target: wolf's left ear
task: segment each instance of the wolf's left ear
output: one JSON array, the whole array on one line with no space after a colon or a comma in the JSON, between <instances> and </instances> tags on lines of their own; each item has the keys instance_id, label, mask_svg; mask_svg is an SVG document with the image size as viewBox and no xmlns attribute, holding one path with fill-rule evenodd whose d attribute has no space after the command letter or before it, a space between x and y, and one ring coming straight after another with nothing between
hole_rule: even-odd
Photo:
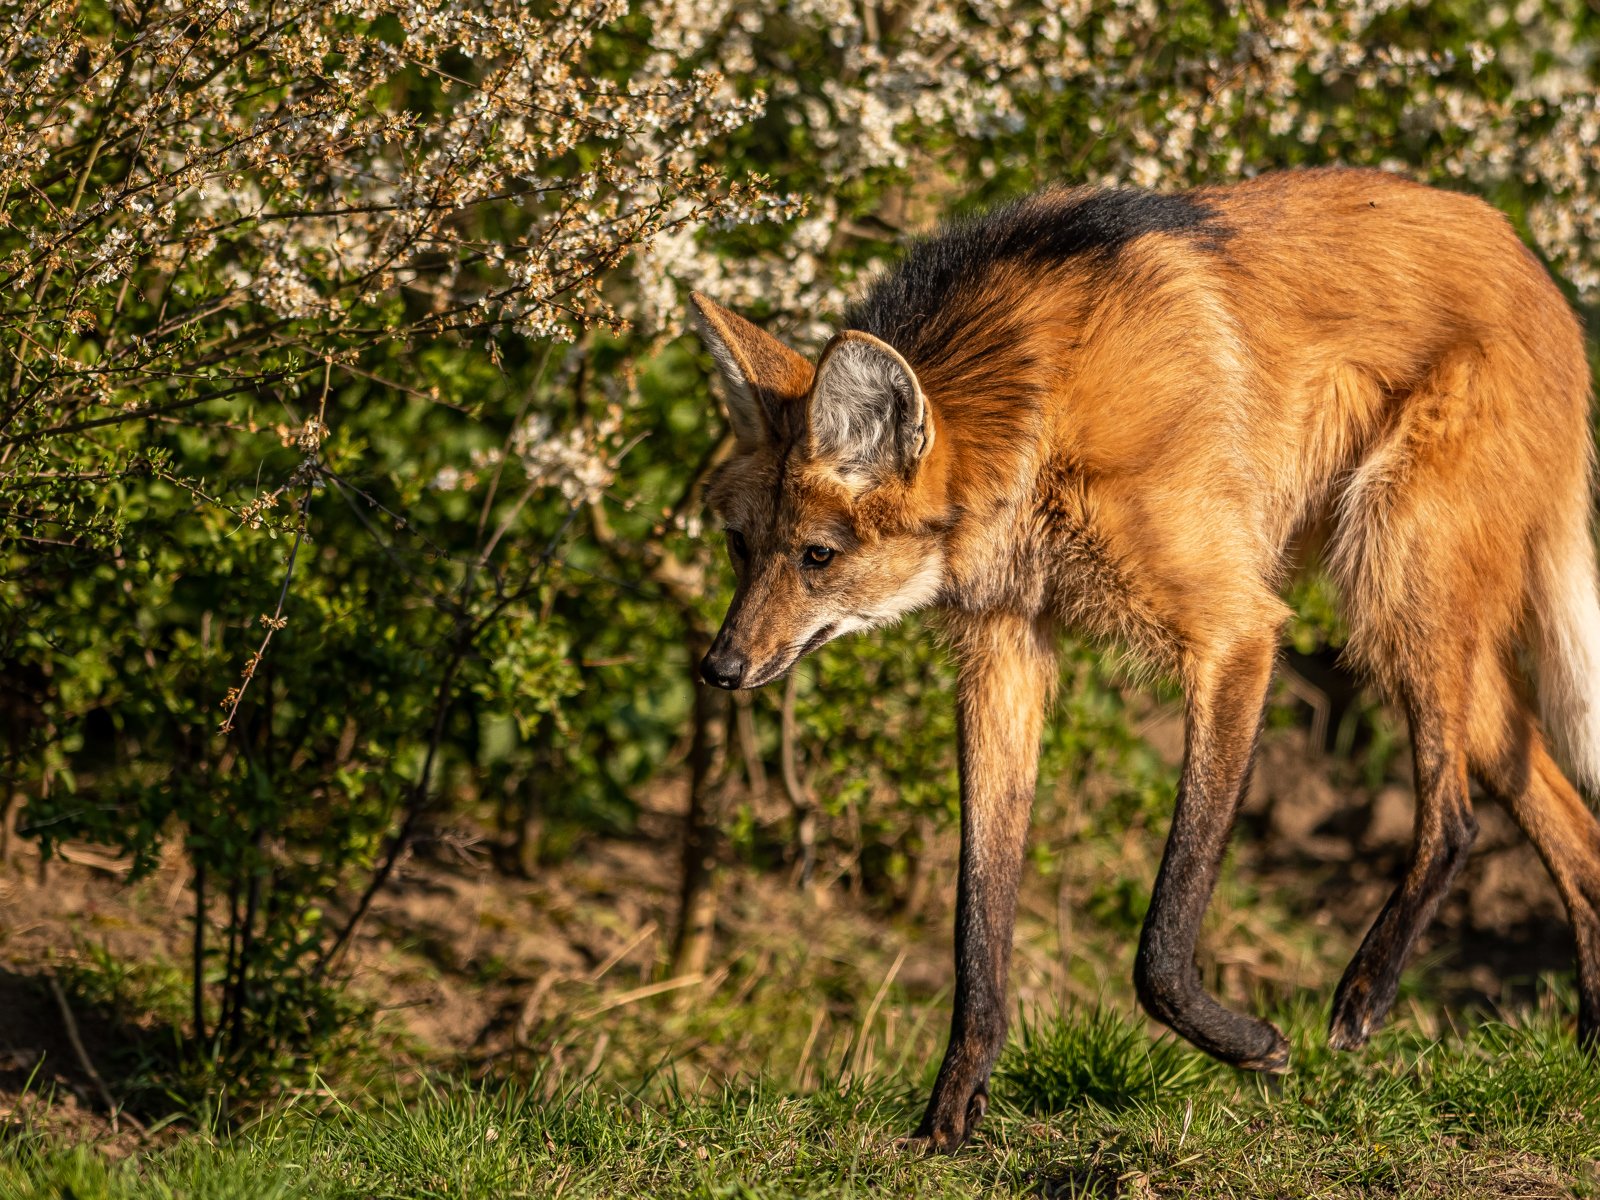
<instances>
[{"instance_id":1,"label":"wolf's left ear","mask_svg":"<svg viewBox=\"0 0 1600 1200\"><path fill-rule=\"evenodd\" d=\"M824 351L813 386L809 414L813 454L832 461L847 482L879 482L895 472L908 479L934 444L934 427L930 406L911 367L897 351L876 337L859 331L848 331L835 338Z\"/></svg>"},{"instance_id":2,"label":"wolf's left ear","mask_svg":"<svg viewBox=\"0 0 1600 1200\"><path fill-rule=\"evenodd\" d=\"M748 449L786 434L786 420L809 390L813 374L811 363L767 333L699 293L690 292L695 326L717 363L726 385L730 420L737 440Z\"/></svg>"}]
</instances>

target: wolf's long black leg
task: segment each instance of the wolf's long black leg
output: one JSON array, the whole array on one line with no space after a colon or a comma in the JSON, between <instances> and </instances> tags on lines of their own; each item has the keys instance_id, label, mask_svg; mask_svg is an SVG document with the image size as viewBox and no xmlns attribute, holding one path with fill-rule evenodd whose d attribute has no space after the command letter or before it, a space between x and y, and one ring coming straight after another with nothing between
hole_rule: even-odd
<instances>
[{"instance_id":1,"label":"wolf's long black leg","mask_svg":"<svg viewBox=\"0 0 1600 1200\"><path fill-rule=\"evenodd\" d=\"M985 617L952 629L961 663L959 694L959 756L962 792L961 844L956 917L956 987L950 1040L925 1115L911 1141L928 1149L951 1152L967 1140L987 1109L989 1074L1004 1043L1007 1028L1006 991L1016 905L1036 779L1040 728L1056 670L1052 631L1018 616Z\"/></svg>"},{"instance_id":2,"label":"wolf's long black leg","mask_svg":"<svg viewBox=\"0 0 1600 1200\"><path fill-rule=\"evenodd\" d=\"M1425 930L1471 849L1478 829L1468 792L1467 761L1460 731L1437 710L1413 699L1408 706L1415 760L1418 802L1413 857L1405 878L1390 897L1343 976L1335 994L1330 1025L1330 1045L1336 1049L1359 1049L1382 1023L1397 994L1400 978L1418 937Z\"/></svg>"},{"instance_id":3,"label":"wolf's long black leg","mask_svg":"<svg viewBox=\"0 0 1600 1200\"><path fill-rule=\"evenodd\" d=\"M1148 1012L1201 1049L1238 1067L1267 1071L1286 1070L1289 1046L1276 1026L1227 1010L1203 991L1195 956L1200 924L1212 892L1254 752L1275 655L1275 641L1264 638L1212 655L1196 655L1187 672L1185 761L1171 830L1143 930L1134 975L1139 997Z\"/></svg>"}]
</instances>

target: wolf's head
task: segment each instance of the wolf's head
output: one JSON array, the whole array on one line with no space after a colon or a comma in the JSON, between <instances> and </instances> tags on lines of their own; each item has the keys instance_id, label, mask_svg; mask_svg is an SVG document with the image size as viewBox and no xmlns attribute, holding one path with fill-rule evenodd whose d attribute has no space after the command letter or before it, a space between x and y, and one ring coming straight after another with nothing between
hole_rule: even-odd
<instances>
[{"instance_id":1,"label":"wolf's head","mask_svg":"<svg viewBox=\"0 0 1600 1200\"><path fill-rule=\"evenodd\" d=\"M942 530L948 524L934 414L910 364L884 341L856 330L840 334L827 345L815 367L762 330L697 294L692 296L696 325L722 371L737 450L712 478L707 497L723 521L739 588L701 670L706 682L729 689L759 686L784 673L797 659L839 635L880 625L937 599L945 575Z\"/></svg>"}]
</instances>

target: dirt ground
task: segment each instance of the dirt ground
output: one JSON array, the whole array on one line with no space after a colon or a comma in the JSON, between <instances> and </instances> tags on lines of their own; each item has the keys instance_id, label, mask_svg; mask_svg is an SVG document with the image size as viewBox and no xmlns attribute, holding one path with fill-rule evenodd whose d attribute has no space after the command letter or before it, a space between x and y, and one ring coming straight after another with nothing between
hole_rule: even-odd
<instances>
[{"instance_id":1,"label":"dirt ground","mask_svg":"<svg viewBox=\"0 0 1600 1200\"><path fill-rule=\"evenodd\" d=\"M559 1003L610 1006L659 980L676 914L677 840L684 807L684 787L670 781L644 797L638 832L629 839L593 838L534 880L508 878L489 869L487 856L410 861L378 900L348 960L353 983L385 1008L403 1058L486 1065L526 1040L527 1030ZM1337 786L1328 761L1308 758L1302 730L1268 735L1235 840L1234 869L1212 909L1201 959L1209 983L1236 1004L1262 989L1329 988L1403 870L1410 840L1413 795L1402 773L1375 791ZM28 844L0 877L0 1121L15 1122L53 1089L46 1122L109 1136L97 1089L69 1041L61 1008L45 982L52 970L97 944L122 960L185 963L192 899L186 866L176 854L151 877L127 886L125 867L102 848L68 845L65 858L42 866ZM807 897L782 876L731 866L725 872L713 966L693 1002L737 1003L779 970L795 975L797 995L826 994L812 1027L814 1041L830 1003L848 1008L885 978L887 961L903 952L895 979L901 994L936 1002L950 982L956 845L948 830L926 857L927 881L915 912L838 887ZM1526 997L1540 973L1571 971L1570 937L1558 896L1530 846L1499 808L1483 802L1477 846L1418 955L1430 994L1454 1003L1488 1007ZM1028 872L1014 955L1014 993L1024 1006L1067 997L1126 996L1135 935L1098 926L1084 911L1122 877L1147 890L1159 857L1160 841L1131 834L1120 844L1065 860L1065 872ZM104 1062L128 1032L83 1013L78 1018L88 1059ZM1143 729L1158 753L1175 758L1182 740L1176 712L1157 712ZM741 1045L707 1043L694 1051L709 1072L738 1070ZM833 973L832 992L804 972L819 963ZM1053 817L1034 836L1059 843L1064 831Z\"/></svg>"}]
</instances>

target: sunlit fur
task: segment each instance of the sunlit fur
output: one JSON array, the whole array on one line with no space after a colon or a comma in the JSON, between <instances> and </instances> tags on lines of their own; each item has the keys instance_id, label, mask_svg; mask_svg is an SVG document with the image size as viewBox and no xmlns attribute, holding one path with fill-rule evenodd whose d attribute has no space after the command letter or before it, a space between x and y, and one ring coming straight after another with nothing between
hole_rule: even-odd
<instances>
[{"instance_id":1,"label":"sunlit fur","mask_svg":"<svg viewBox=\"0 0 1600 1200\"><path fill-rule=\"evenodd\" d=\"M1248 771L1285 608L1280 591L1297 567L1321 560L1337 580L1351 634L1346 658L1407 707L1417 756L1418 840L1414 863L1342 982L1333 1017L1334 1045L1359 1045L1388 1009L1405 959L1473 841L1469 771L1515 813L1556 877L1578 934L1583 1038L1600 1029L1600 828L1550 758L1545 736L1581 783L1600 785L1600 617L1590 525L1590 377L1579 326L1560 293L1502 216L1479 201L1366 170L1286 173L1177 196L1057 189L914 244L847 319L859 394L850 412L884 413L884 379L904 363L924 404L925 436L894 422L848 421L860 440L846 453L826 421L809 366L756 328L696 298L717 358L769 364L743 414L740 451L714 478L709 498L751 547L718 647L749 656L748 686L767 681L824 640L930 604L943 611L962 669L963 879L958 928L977 931L958 955L958 1029L921 1133L935 1146L958 1145L983 1107L989 1066L1004 1034L1004 969L1038 732L1048 700L1052 631L1066 626L1120 645L1185 686L1188 742L1180 800L1135 973L1146 1008L1199 1045L1237 1064L1282 1070L1288 1047L1273 1028L1221 1008L1198 988L1193 941ZM837 551L826 568L803 565L811 544ZM843 460L873 464L870 487Z\"/></svg>"}]
</instances>

